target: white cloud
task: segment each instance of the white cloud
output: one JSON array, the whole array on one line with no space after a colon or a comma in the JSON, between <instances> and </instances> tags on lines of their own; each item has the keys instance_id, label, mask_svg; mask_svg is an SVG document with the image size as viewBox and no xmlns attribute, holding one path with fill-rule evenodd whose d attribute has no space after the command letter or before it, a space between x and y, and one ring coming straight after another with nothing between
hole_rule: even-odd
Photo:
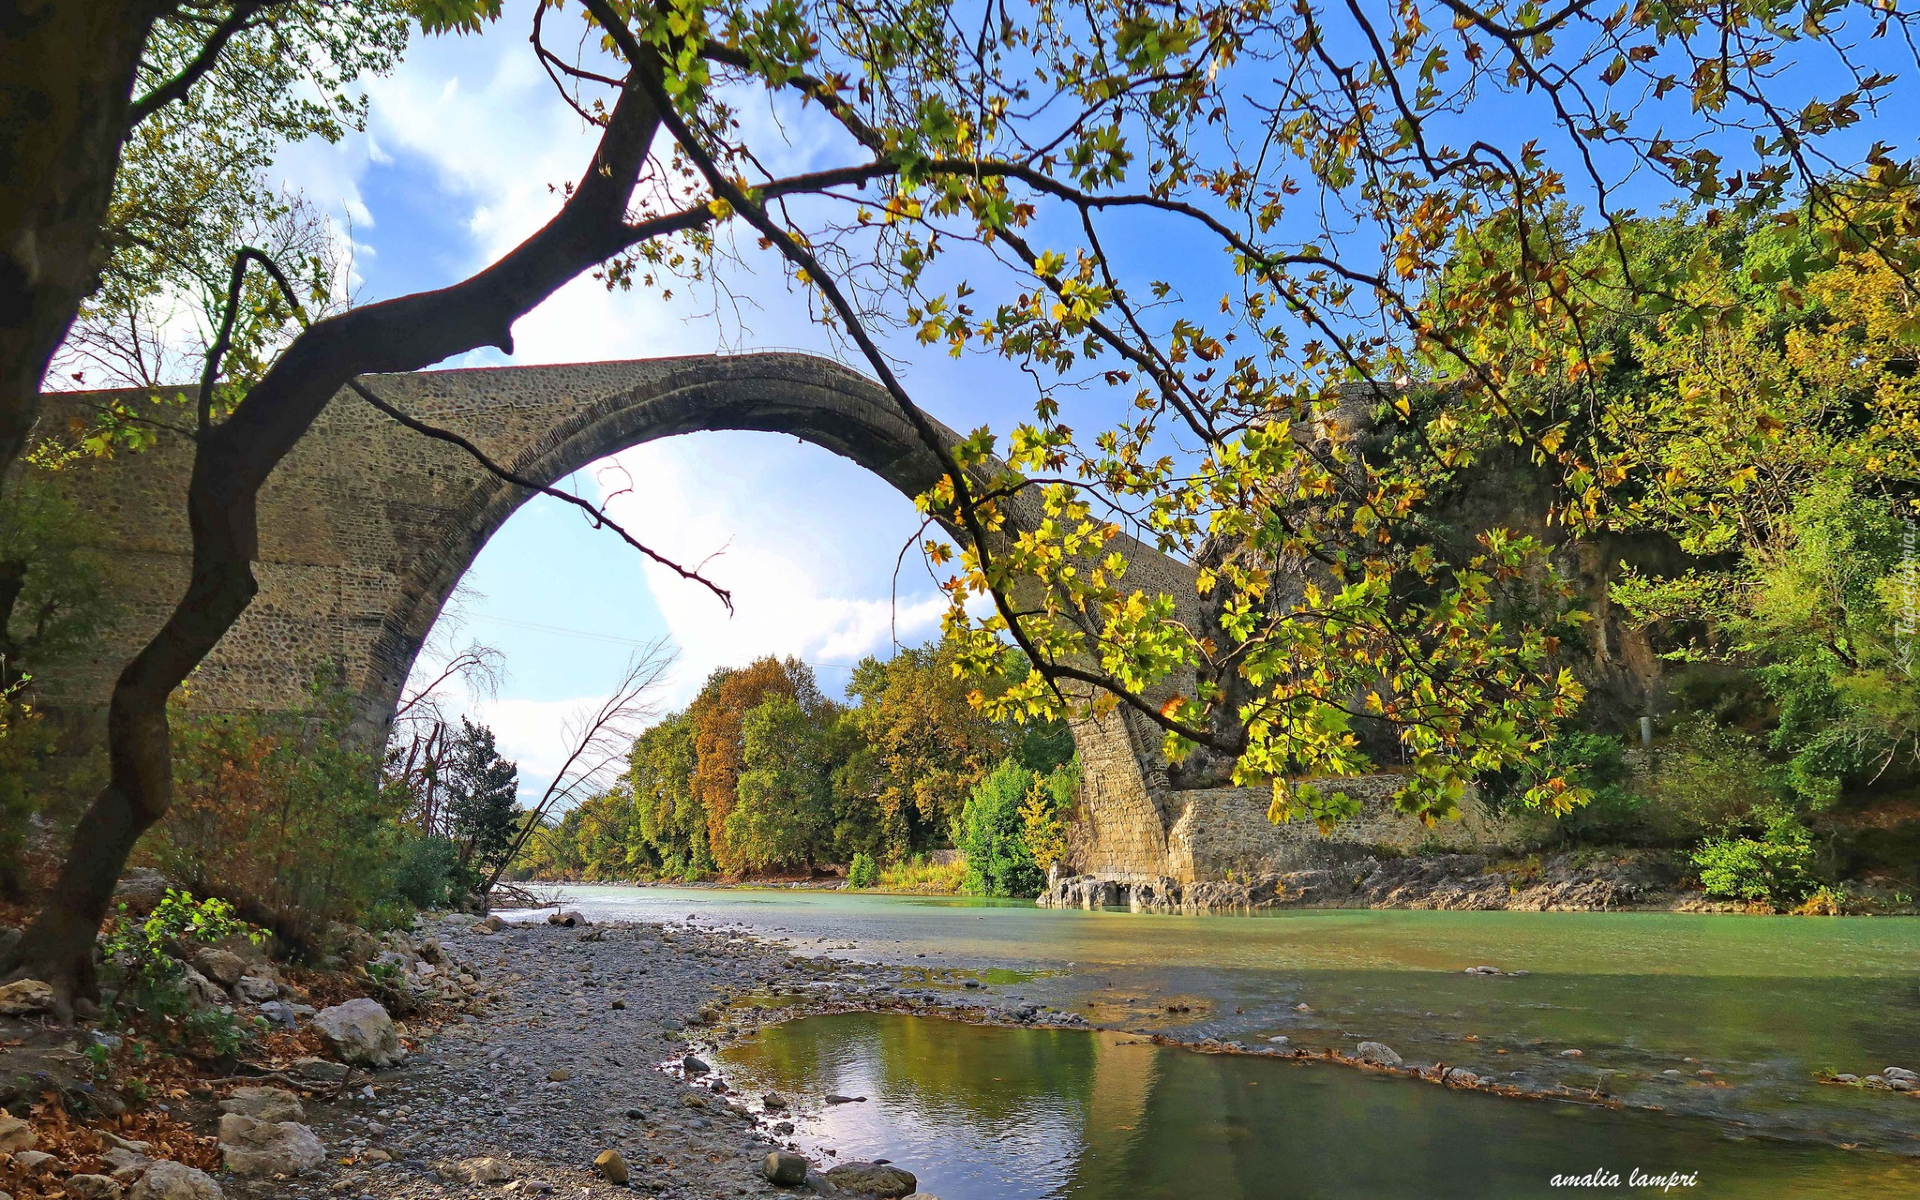
<instances>
[{"instance_id":1,"label":"white cloud","mask_svg":"<svg viewBox=\"0 0 1920 1200\"><path fill-rule=\"evenodd\" d=\"M702 565L703 574L732 594L732 615L706 589L650 562L644 576L680 655L673 686L673 703L685 703L715 667L746 663L764 655L795 656L824 668L843 668L870 654L889 652L895 641L916 645L936 634L943 603L927 581L916 554L909 552L895 601L891 576L898 549L918 525L908 501L850 464L769 435L730 435L722 437L687 437L641 446L614 457L619 469L597 477L603 495L631 482L631 490L609 501L611 514L656 550L684 566ZM844 677L844 670L824 670L830 692Z\"/></svg>"}]
</instances>

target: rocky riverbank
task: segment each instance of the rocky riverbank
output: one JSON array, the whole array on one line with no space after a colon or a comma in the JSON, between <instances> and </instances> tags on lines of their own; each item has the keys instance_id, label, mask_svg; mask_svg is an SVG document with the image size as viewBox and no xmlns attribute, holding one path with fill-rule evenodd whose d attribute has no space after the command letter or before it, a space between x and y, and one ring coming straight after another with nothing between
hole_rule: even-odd
<instances>
[{"instance_id":1,"label":"rocky riverbank","mask_svg":"<svg viewBox=\"0 0 1920 1200\"><path fill-rule=\"evenodd\" d=\"M0 1071L7 1113L0 1122L0 1200L318 1200L323 1197L466 1199L478 1194L611 1196L638 1190L670 1200L729 1200L744 1196L902 1197L915 1187L910 1164L810 1162L797 1152L791 1117L831 1098L734 1095L699 1056L769 1020L866 1008L938 1011L968 1020L1085 1027L1085 1018L1025 1004L997 1008L957 974L942 988L896 985L893 974L833 959L800 957L772 943L718 931L644 924L593 925L574 914L552 913L512 922L454 913L405 935L361 939L343 952L411 1022L395 1020L373 997L320 997L264 961L203 949L186 971L195 1010L276 1027L230 1073L213 1077L185 1060L150 1061L119 1074L105 1064L124 1055L118 1034L86 1026L65 1030L44 1021L44 997L17 983L0 995Z\"/></svg>"},{"instance_id":2,"label":"rocky riverbank","mask_svg":"<svg viewBox=\"0 0 1920 1200\"><path fill-rule=\"evenodd\" d=\"M1057 878L1036 902L1044 908L1127 908L1137 912L1201 913L1293 908L1390 908L1456 910L1575 911L1634 909L1702 911L1737 907L1715 904L1684 884L1684 866L1672 855L1651 852L1604 855L1565 853L1503 859L1467 853L1381 857L1361 853L1308 869L1264 873L1246 879L1182 883L1166 877L1120 879L1092 874Z\"/></svg>"}]
</instances>

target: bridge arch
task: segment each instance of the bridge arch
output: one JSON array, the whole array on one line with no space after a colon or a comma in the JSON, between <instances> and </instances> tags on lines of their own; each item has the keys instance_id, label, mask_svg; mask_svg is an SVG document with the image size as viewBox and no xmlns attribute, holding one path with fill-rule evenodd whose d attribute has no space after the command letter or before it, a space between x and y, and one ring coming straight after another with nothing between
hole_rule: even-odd
<instances>
[{"instance_id":1,"label":"bridge arch","mask_svg":"<svg viewBox=\"0 0 1920 1200\"><path fill-rule=\"evenodd\" d=\"M358 704L363 735L379 745L417 654L458 581L490 538L533 493L487 472L460 447L422 437L344 389L270 478L260 497L257 597L187 685L189 706L218 711L285 711L302 706L321 663L338 663ZM389 404L422 421L458 433L516 475L550 485L611 454L655 439L698 431L741 430L789 434L844 456L911 497L938 481L940 464L881 386L838 363L798 353L758 353L548 366L465 369L366 377L364 383ZM1123 877L1215 878L1286 860L1305 835L1268 824L1264 794L1247 789L1172 790L1155 728L1123 709L1073 730L1085 766L1082 812L1074 834L1073 867ZM73 501L87 513L110 569L119 618L86 652L47 671L43 703L60 718L76 751L100 742L106 700L117 672L162 623L185 586L192 551L184 505L194 446L186 433L162 431L152 449L103 463L75 479ZM1194 602L1192 568L1130 539L1117 548L1130 560L1129 582ZM102 393L46 396L41 420L56 429L102 402Z\"/></svg>"}]
</instances>

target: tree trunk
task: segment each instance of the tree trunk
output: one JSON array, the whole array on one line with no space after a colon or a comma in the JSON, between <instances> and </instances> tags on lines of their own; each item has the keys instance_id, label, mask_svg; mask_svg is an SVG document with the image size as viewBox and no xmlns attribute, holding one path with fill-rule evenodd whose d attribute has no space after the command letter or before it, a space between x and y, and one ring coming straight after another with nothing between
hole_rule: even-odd
<instances>
[{"instance_id":1,"label":"tree trunk","mask_svg":"<svg viewBox=\"0 0 1920 1200\"><path fill-rule=\"evenodd\" d=\"M189 587L165 624L118 678L110 703L108 724L110 780L78 825L59 879L6 967L6 978L40 978L54 987L59 1015L70 1016L73 999L91 995L94 941L128 854L141 834L166 813L172 797L167 699L241 615L258 589L250 565L257 548L257 498L270 473L346 383L362 374L411 371L488 344L511 352L511 325L572 278L634 242L636 235L625 222L626 206L660 123L644 86L636 79L623 88L591 164L555 218L493 265L457 285L349 310L314 324L295 340L223 423L201 433L187 502L194 550Z\"/></svg>"},{"instance_id":2,"label":"tree trunk","mask_svg":"<svg viewBox=\"0 0 1920 1200\"><path fill-rule=\"evenodd\" d=\"M18 455L34 421L44 374L84 300L95 289L108 252L101 235L126 131L138 57L164 4L155 0L0 0L0 476Z\"/></svg>"}]
</instances>

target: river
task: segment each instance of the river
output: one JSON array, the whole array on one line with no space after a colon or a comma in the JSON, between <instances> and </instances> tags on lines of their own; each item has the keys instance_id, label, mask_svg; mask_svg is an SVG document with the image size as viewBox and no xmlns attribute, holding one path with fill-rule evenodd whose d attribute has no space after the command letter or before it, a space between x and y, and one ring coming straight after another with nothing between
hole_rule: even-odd
<instances>
[{"instance_id":1,"label":"river","mask_svg":"<svg viewBox=\"0 0 1920 1200\"><path fill-rule=\"evenodd\" d=\"M1920 1066L1920 920L1732 917L1655 913L1473 913L1301 909L1263 916L1190 917L1042 910L1020 903L781 890L569 887L567 902L592 917L699 923L782 940L797 950L874 964L873 978L960 987L970 975L997 999L1057 1006L1118 1029L1261 1044L1277 1035L1310 1049L1384 1041L1410 1062L1448 1062L1523 1085L1567 1084L1621 1098L1630 1111L1498 1098L1314 1064L1193 1053L1126 1034L980 1028L926 1018L871 1014L811 1018L772 1028L725 1055L738 1082L802 1093L868 1094L871 1102L804 1113L802 1142L911 1161L942 1200L1023 1200L1027 1197L1398 1197L1650 1194L1646 1188L1552 1188L1552 1175L1695 1172L1674 1195L1920 1197L1920 1097L1816 1083L1820 1070L1868 1074L1888 1065Z\"/></svg>"}]
</instances>

